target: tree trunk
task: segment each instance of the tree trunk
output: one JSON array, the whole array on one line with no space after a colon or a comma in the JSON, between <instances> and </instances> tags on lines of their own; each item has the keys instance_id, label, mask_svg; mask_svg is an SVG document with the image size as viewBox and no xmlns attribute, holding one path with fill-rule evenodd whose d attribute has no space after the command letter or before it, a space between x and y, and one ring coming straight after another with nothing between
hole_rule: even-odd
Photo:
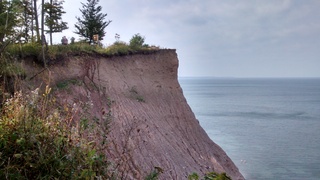
<instances>
[{"instance_id":1,"label":"tree trunk","mask_svg":"<svg viewBox=\"0 0 320 180\"><path fill-rule=\"evenodd\" d=\"M4 33L1 33L0 31L0 45L2 45L4 37ZM3 12L2 6L3 0L0 0L0 13L4 13ZM1 48L1 47L0 46L0 48Z\"/></svg>"},{"instance_id":2,"label":"tree trunk","mask_svg":"<svg viewBox=\"0 0 320 180\"><path fill-rule=\"evenodd\" d=\"M34 0L34 16L36 23L36 33L38 43L40 40L39 23L38 19L37 6L37 2L36 4L37 0Z\"/></svg>"},{"instance_id":3,"label":"tree trunk","mask_svg":"<svg viewBox=\"0 0 320 180\"><path fill-rule=\"evenodd\" d=\"M31 1L32 13L31 14L32 18L31 23L31 42L34 43L34 10L32 6L32 0Z\"/></svg>"},{"instance_id":4,"label":"tree trunk","mask_svg":"<svg viewBox=\"0 0 320 180\"><path fill-rule=\"evenodd\" d=\"M29 29L28 20L27 14L28 8L28 2L27 4L23 4L25 5L24 8L24 18L25 32L24 33L25 41L28 42L28 27Z\"/></svg>"},{"instance_id":5,"label":"tree trunk","mask_svg":"<svg viewBox=\"0 0 320 180\"><path fill-rule=\"evenodd\" d=\"M42 0L42 4L41 19L41 35L42 51L42 58L44 63L44 67L46 67L45 52L44 47L46 43L44 32L44 0Z\"/></svg>"},{"instance_id":6,"label":"tree trunk","mask_svg":"<svg viewBox=\"0 0 320 180\"><path fill-rule=\"evenodd\" d=\"M50 23L49 27L50 41L50 45L52 45L52 32L53 26L52 28L52 23ZM49 14L50 20L52 17L52 9L50 9L49 10ZM53 0L50 0L50 2L51 8L52 8L53 2Z\"/></svg>"}]
</instances>

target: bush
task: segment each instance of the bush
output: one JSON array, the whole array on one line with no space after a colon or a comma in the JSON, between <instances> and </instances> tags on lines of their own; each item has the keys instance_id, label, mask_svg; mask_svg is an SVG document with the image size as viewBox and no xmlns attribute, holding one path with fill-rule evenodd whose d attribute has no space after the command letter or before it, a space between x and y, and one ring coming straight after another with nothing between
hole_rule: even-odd
<instances>
[{"instance_id":1,"label":"bush","mask_svg":"<svg viewBox=\"0 0 320 180\"><path fill-rule=\"evenodd\" d=\"M0 60L0 77L11 77L16 76L21 77L25 76L25 71L21 66L21 65L17 63L11 62Z\"/></svg>"},{"instance_id":2,"label":"bush","mask_svg":"<svg viewBox=\"0 0 320 180\"><path fill-rule=\"evenodd\" d=\"M162 173L163 173L164 170L160 167L154 167L154 170L145 177L145 180L158 180L159 175Z\"/></svg>"},{"instance_id":3,"label":"bush","mask_svg":"<svg viewBox=\"0 0 320 180\"><path fill-rule=\"evenodd\" d=\"M145 39L144 37L143 37L138 33L139 34L135 34L130 40L130 45L129 43L130 47L132 47L134 49L140 48L143 47Z\"/></svg>"},{"instance_id":4,"label":"bush","mask_svg":"<svg viewBox=\"0 0 320 180\"><path fill-rule=\"evenodd\" d=\"M72 126L70 122L73 115L68 112L64 114L70 114L63 118L58 109L53 108L54 101L49 98L50 88L46 87L45 93L39 95L39 89L34 90L28 95L24 95L20 92L15 94L14 98L8 99L4 104L0 116L0 179L95 179L106 179L110 178L108 171L108 162L105 156L93 147L92 143L85 139L81 135L83 130Z\"/></svg>"},{"instance_id":5,"label":"bush","mask_svg":"<svg viewBox=\"0 0 320 180\"><path fill-rule=\"evenodd\" d=\"M12 44L7 47L6 52L11 55L18 56L22 56L20 57L27 56L38 56L41 52L41 48L42 48L40 44L36 43L27 43L25 44Z\"/></svg>"},{"instance_id":6,"label":"bush","mask_svg":"<svg viewBox=\"0 0 320 180\"><path fill-rule=\"evenodd\" d=\"M210 173L206 173L203 179L206 180L231 180L231 178L225 173L219 173L221 174L214 172L208 172ZM192 173L192 174L188 176L188 180L199 180L199 175L196 173Z\"/></svg>"}]
</instances>

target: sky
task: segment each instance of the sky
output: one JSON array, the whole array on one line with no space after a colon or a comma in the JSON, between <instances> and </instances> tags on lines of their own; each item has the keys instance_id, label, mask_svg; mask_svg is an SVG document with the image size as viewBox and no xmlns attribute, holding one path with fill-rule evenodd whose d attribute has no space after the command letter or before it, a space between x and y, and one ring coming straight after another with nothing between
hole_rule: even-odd
<instances>
[{"instance_id":1,"label":"sky","mask_svg":"<svg viewBox=\"0 0 320 180\"><path fill-rule=\"evenodd\" d=\"M113 20L105 30L107 32L102 43L106 46L111 45L115 40L115 33L120 34L120 40L128 42L133 35L139 33L145 37L145 43L166 48L176 49L179 60L178 76L183 77L290 77L320 77L320 0L247 0L243 1L237 0L120 0L101 0L98 4L102 6L102 12L108 14L105 20ZM79 38L73 31L75 31L76 16L80 17L81 2L86 2L86 0L78 1L65 0L64 9L67 13L63 17L68 23L69 29L60 34L56 34L54 42L58 43L64 34L68 38L74 37Z\"/></svg>"}]
</instances>

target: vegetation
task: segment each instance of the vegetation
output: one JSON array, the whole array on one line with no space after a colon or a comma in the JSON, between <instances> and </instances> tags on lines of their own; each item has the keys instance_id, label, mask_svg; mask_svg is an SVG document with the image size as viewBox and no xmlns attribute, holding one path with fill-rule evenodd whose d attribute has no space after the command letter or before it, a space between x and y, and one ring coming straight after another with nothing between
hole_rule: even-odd
<instances>
[{"instance_id":1,"label":"vegetation","mask_svg":"<svg viewBox=\"0 0 320 180\"><path fill-rule=\"evenodd\" d=\"M10 40L28 42L40 42L41 38L39 29L44 32L44 25L46 25L48 29L47 32L50 33L50 38L52 33L61 32L67 28L66 23L62 21L62 14L64 14L63 7L62 5L64 1L55 0L51 0L46 3L42 0L41 7L41 25L39 22L38 11L38 7L37 0L28 1L26 0L0 0L0 43L2 43L6 40ZM34 39L34 30L36 34Z\"/></svg>"},{"instance_id":2,"label":"vegetation","mask_svg":"<svg viewBox=\"0 0 320 180\"><path fill-rule=\"evenodd\" d=\"M96 132L89 132L86 126L71 123L74 111L70 110L62 112L52 106L54 101L49 94L51 89L47 87L44 93L40 94L38 89L25 96L20 92L16 93L14 97L6 101L1 112L0 119L0 179L94 179L105 179L112 178L108 165L109 163L106 157L102 152L103 149L98 149L94 147L102 148L106 146L92 143L84 135L90 136Z\"/></svg>"},{"instance_id":3,"label":"vegetation","mask_svg":"<svg viewBox=\"0 0 320 180\"><path fill-rule=\"evenodd\" d=\"M82 12L82 17L77 17L78 21L76 25L77 32L76 33L85 38L82 42L75 42L72 37L72 44L66 46L56 45L52 45L52 37L52 33L60 32L67 29L67 23L62 20L62 14L64 14L63 7L64 0L52 0L45 2L44 0L40 1L40 9L41 21L39 21L37 0L28 1L24 0L0 0L0 60L0 64L3 65L2 71L8 73L7 69L14 67L17 59L28 57L32 57L36 61L46 66L56 60L60 60L64 57L71 54L78 55L85 53L90 54L99 54L105 56L126 55L138 53L149 53L158 49L144 44L144 38L138 34L134 35L130 41L129 46L127 43L119 41L119 38L114 44L104 49L101 44L92 47L84 42L93 42L93 35L97 34L100 41L105 35L104 31L111 21L104 21L107 14L101 13L102 7L98 5L99 0L87 0L87 3L82 3L83 7L80 11ZM50 33L50 42L51 46L48 47L45 39L44 32Z\"/></svg>"},{"instance_id":4,"label":"vegetation","mask_svg":"<svg viewBox=\"0 0 320 180\"><path fill-rule=\"evenodd\" d=\"M114 56L136 54L146 54L154 52L160 48L154 48L145 46L141 47L136 47L134 48L124 42L119 41L106 48L98 46L93 46L86 43L77 42L66 46L64 45L56 45L48 46L48 49L46 53L46 59L51 60L56 60L64 56L72 54L77 55L85 53L90 54L98 54L104 56ZM39 62L41 62L41 45L37 43L27 43L25 44L12 44L7 47L5 51L6 54L10 54L11 57L19 58L22 57L31 57L35 58Z\"/></svg>"},{"instance_id":5,"label":"vegetation","mask_svg":"<svg viewBox=\"0 0 320 180\"><path fill-rule=\"evenodd\" d=\"M208 172L210 173L206 173L203 179L204 180L231 180L231 178L225 173L219 173L221 174L214 172ZM188 180L199 180L199 175L197 173L193 173L188 176Z\"/></svg>"},{"instance_id":6,"label":"vegetation","mask_svg":"<svg viewBox=\"0 0 320 180\"><path fill-rule=\"evenodd\" d=\"M131 48L136 49L142 48L144 44L145 38L143 37L138 33L139 34L135 34L130 40L130 44L129 44ZM147 47L148 47L148 45L144 45Z\"/></svg>"},{"instance_id":7,"label":"vegetation","mask_svg":"<svg viewBox=\"0 0 320 180\"><path fill-rule=\"evenodd\" d=\"M154 167L154 170L144 179L147 180L157 180L160 174L163 173L163 169L160 167Z\"/></svg>"},{"instance_id":8,"label":"vegetation","mask_svg":"<svg viewBox=\"0 0 320 180\"><path fill-rule=\"evenodd\" d=\"M25 76L25 72L23 68L19 65L14 63L3 62L1 63L0 64L0 77L12 77L14 76L23 77Z\"/></svg>"},{"instance_id":9,"label":"vegetation","mask_svg":"<svg viewBox=\"0 0 320 180\"><path fill-rule=\"evenodd\" d=\"M93 38L94 35L98 35L98 40L102 40L105 35L105 33L104 29L109 25L111 21L104 21L104 20L107 15L108 14L105 14L101 13L102 7L98 6L99 0L87 0L87 4L81 3L83 7L80 10L82 14L82 18L78 17L77 18L77 23L75 26L76 30L75 33L78 34L91 44L92 43L94 39Z\"/></svg>"},{"instance_id":10,"label":"vegetation","mask_svg":"<svg viewBox=\"0 0 320 180\"><path fill-rule=\"evenodd\" d=\"M136 88L136 86L132 86L134 87L130 87L132 88L129 90L131 98L135 99L139 102L145 102L145 100L143 96L139 94Z\"/></svg>"},{"instance_id":11,"label":"vegetation","mask_svg":"<svg viewBox=\"0 0 320 180\"><path fill-rule=\"evenodd\" d=\"M71 85L77 85L79 86L83 84L82 82L77 79L70 79L68 80L64 80L57 83L56 85L58 89L69 89L67 88Z\"/></svg>"},{"instance_id":12,"label":"vegetation","mask_svg":"<svg viewBox=\"0 0 320 180\"><path fill-rule=\"evenodd\" d=\"M8 37L10 37L9 38L15 34L15 29L13 28L18 25L19 11L20 3L17 1L10 2L6 0L0 0L0 48L1 50L1 46Z\"/></svg>"}]
</instances>

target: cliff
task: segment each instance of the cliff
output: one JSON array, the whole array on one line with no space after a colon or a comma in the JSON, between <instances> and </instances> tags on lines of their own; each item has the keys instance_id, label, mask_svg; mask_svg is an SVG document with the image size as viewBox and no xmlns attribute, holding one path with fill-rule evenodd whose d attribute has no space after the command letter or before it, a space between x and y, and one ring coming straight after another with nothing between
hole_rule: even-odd
<instances>
[{"instance_id":1,"label":"cliff","mask_svg":"<svg viewBox=\"0 0 320 180\"><path fill-rule=\"evenodd\" d=\"M124 179L142 179L156 167L160 167L163 171L159 179L187 179L188 174L195 172L201 174L212 171L225 172L234 179L244 179L232 161L218 145L211 141L206 133L200 126L192 111L187 103L177 79L178 60L175 50L160 50L147 55L140 54L125 56L104 57L99 55L88 55L84 54L65 58L41 72L41 67L27 61L24 62L24 67L27 71L26 85L31 89L42 84L48 84L55 88L54 94L59 102L71 105L86 101L91 102L89 113L94 117L109 121L109 134L105 137L100 137L100 139L106 138L110 148L106 151L114 167L118 169L118 175ZM63 89L60 84L64 85Z\"/></svg>"}]
</instances>

